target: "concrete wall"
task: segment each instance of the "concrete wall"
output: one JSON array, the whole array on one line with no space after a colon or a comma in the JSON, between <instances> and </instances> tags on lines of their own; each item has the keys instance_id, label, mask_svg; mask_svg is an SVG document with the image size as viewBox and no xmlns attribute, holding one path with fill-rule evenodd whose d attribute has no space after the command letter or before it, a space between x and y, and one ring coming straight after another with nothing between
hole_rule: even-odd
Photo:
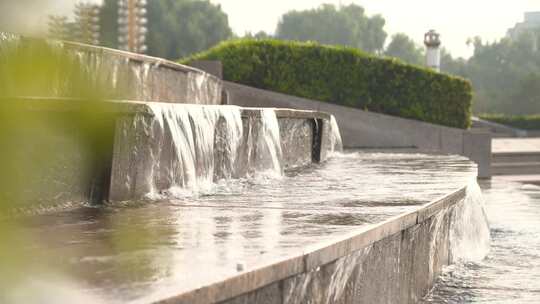
<instances>
[{"instance_id":1,"label":"concrete wall","mask_svg":"<svg viewBox=\"0 0 540 304\"><path fill-rule=\"evenodd\" d=\"M135 115L130 114L117 118L116 126L109 195L110 201L124 201L141 199L152 190L158 192L169 189L174 184L168 171L183 161L177 159L177 152L173 150L172 137L168 130L156 129L154 119L148 111L144 110L145 103L136 103L144 108L137 109ZM322 144L323 138L329 138L329 128L321 127L329 124L330 117L326 114L308 111L290 110L275 110L278 121L281 140L281 149L283 154L282 163L284 169L296 168L324 160L331 146ZM221 169L225 169L232 172L232 177L245 177L250 170L257 169L261 161L258 149L258 134L257 130L260 126L260 109L242 109L243 135L234 168L220 163L228 157L220 157L219 152L228 150L222 140L216 140L213 148L215 152L214 159L215 163L213 175L216 179L225 176ZM181 174L182 170L177 170L176 174ZM153 159L159 158L158 163ZM215 130L218 135L220 130Z\"/></svg>"},{"instance_id":2,"label":"concrete wall","mask_svg":"<svg viewBox=\"0 0 540 304\"><path fill-rule=\"evenodd\" d=\"M107 85L114 81L113 90L116 95L108 97L123 100L132 100L154 102L167 102L201 104L221 104L222 85L219 78L198 69L163 59L110 49L72 43L65 43L63 47L86 55L85 59L92 73L94 73L101 83Z\"/></svg>"},{"instance_id":3,"label":"concrete wall","mask_svg":"<svg viewBox=\"0 0 540 304\"><path fill-rule=\"evenodd\" d=\"M308 271L266 286L257 290L219 303L226 304L274 303L279 304L301 304L305 303L322 304L361 304L388 303L415 304L427 294L445 265L449 263L449 243L450 213L444 210L423 222L373 243L362 249L353 252L327 264L319 266ZM436 258L430 260L431 255Z\"/></svg>"},{"instance_id":4,"label":"concrete wall","mask_svg":"<svg viewBox=\"0 0 540 304\"><path fill-rule=\"evenodd\" d=\"M227 92L230 104L248 107L269 107L288 108L326 112L335 116L339 125L345 148L374 148L378 149L395 148L414 148L445 153L463 155L468 157L479 164L479 178L487 178L491 176L491 152L490 135L488 131L478 130L470 131L441 126L423 122L363 111L358 109L331 104L254 88L230 82L224 82L224 88Z\"/></svg>"},{"instance_id":5,"label":"concrete wall","mask_svg":"<svg viewBox=\"0 0 540 304\"><path fill-rule=\"evenodd\" d=\"M479 129L486 129L491 132L493 137L527 137L529 133L525 130L522 130L514 128L497 123L480 119L476 117L473 117L472 122L472 127Z\"/></svg>"},{"instance_id":6,"label":"concrete wall","mask_svg":"<svg viewBox=\"0 0 540 304\"><path fill-rule=\"evenodd\" d=\"M222 61L204 60L198 60L190 63L189 62L189 66L199 69L217 77L220 79L224 78L223 77L223 66L221 62Z\"/></svg>"},{"instance_id":7,"label":"concrete wall","mask_svg":"<svg viewBox=\"0 0 540 304\"><path fill-rule=\"evenodd\" d=\"M276 262L271 261L251 271L239 274L226 280L202 287L165 300L158 303L193 304L211 303L232 304L265 303L288 304L311 303L315 304L404 303L418 303L419 299L426 295L445 265L451 262L451 249L449 235L452 228L452 217L456 215L455 211L466 203L466 186L458 190L421 207L416 211L400 215L378 224L360 228L346 235L325 243L309 248L301 255L293 255Z\"/></svg>"},{"instance_id":8,"label":"concrete wall","mask_svg":"<svg viewBox=\"0 0 540 304\"><path fill-rule=\"evenodd\" d=\"M4 170L4 174L12 176L20 175L24 177L20 184L28 191L15 190L8 198L22 203L17 208L42 206L48 208L86 202L99 203L105 200L122 200L139 199L148 193L148 177L156 165L153 161L158 147L164 161L173 157L172 138L166 134L154 135L153 113L146 102L101 102L72 99L44 98L17 98L1 101L3 113L8 113L16 119L15 125L10 125L10 136L0 138L4 147L2 155L21 161L25 166L20 166L23 172L8 172ZM322 143L322 139L328 137L329 129L321 126L327 125L330 118L327 114L307 111L289 110L275 110L280 129L284 169L304 166L324 159L329 146ZM242 113L245 135L252 131L260 120L260 109L243 109ZM249 155L240 154L243 158L237 162L239 176L243 171L242 165L250 164L258 149L251 147ZM257 139L246 136L242 148L253 146ZM166 180L160 180L155 184L162 190L170 186ZM169 172L168 163L162 163L158 169ZM219 163L220 155L214 155L215 160ZM166 174L153 174L157 176L169 176ZM222 150L216 147L217 154ZM2 127L7 123L2 121Z\"/></svg>"},{"instance_id":9,"label":"concrete wall","mask_svg":"<svg viewBox=\"0 0 540 304\"><path fill-rule=\"evenodd\" d=\"M1 131L0 136L2 170L0 180L4 181L3 185L2 198L10 202L16 202L13 207L22 211L51 210L68 206L76 206L80 203L97 203L107 199L113 148L114 122L117 116L112 106L108 111L95 115L94 109L85 108L86 101L76 102L61 100L31 99L0 100ZM8 187L7 180L15 183ZM12 125L8 120L10 119L16 120Z\"/></svg>"},{"instance_id":10,"label":"concrete wall","mask_svg":"<svg viewBox=\"0 0 540 304\"><path fill-rule=\"evenodd\" d=\"M117 100L130 100L154 102L165 102L203 104L222 104L222 85L220 79L199 69L183 65L163 59L111 49L69 42L61 43L51 43L49 47L67 50L65 56L60 60L73 64L78 68L68 71L59 71L59 75L52 74L48 91L38 93L40 97L65 97L78 96L79 92L69 92L72 85L76 88L81 85L78 81L84 78L86 89L90 89L96 92L104 92L105 98ZM36 40L22 37L20 47L31 46ZM74 73L74 75L64 75L67 73Z\"/></svg>"}]
</instances>

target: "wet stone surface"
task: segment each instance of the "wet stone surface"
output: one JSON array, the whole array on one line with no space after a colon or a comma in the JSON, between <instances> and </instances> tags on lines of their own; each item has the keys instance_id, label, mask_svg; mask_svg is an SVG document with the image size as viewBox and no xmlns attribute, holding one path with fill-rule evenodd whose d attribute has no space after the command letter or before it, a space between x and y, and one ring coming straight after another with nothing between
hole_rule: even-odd
<instances>
[{"instance_id":1,"label":"wet stone surface","mask_svg":"<svg viewBox=\"0 0 540 304\"><path fill-rule=\"evenodd\" d=\"M32 242L24 246L27 254L37 262L45 260L62 283L55 287L66 285L80 297L88 297L94 302L118 303L129 302L143 303L173 296L237 275L241 271L249 271L265 261L277 261L302 253L307 246L334 239L357 229L418 208L422 205L464 187L475 178L476 167L462 157L418 154L395 154L355 152L334 156L324 164L289 172L282 178L268 177L261 173L244 179L219 182L206 192L183 198L171 198L166 200L117 203L98 207L84 207L62 212L19 218L25 234L31 237ZM400 243L399 238L387 244L376 245L370 250L395 251L412 245ZM48 272L36 269L28 275L37 280L49 276ZM356 284L355 291L370 287L364 282ZM398 278L388 277L389 284ZM363 265L366 269L377 266Z\"/></svg>"}]
</instances>

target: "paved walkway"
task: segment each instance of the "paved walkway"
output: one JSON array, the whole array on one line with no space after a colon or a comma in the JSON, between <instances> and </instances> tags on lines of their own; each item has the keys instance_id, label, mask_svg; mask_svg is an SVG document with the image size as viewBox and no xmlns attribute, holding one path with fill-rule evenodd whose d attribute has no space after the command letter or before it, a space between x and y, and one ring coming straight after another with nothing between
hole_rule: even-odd
<instances>
[{"instance_id":1,"label":"paved walkway","mask_svg":"<svg viewBox=\"0 0 540 304\"><path fill-rule=\"evenodd\" d=\"M509 182L514 182L528 184L540 185L540 175L508 175L504 176L497 176L493 178L495 178L502 181Z\"/></svg>"},{"instance_id":2,"label":"paved walkway","mask_svg":"<svg viewBox=\"0 0 540 304\"><path fill-rule=\"evenodd\" d=\"M508 153L531 152L540 152L540 138L492 138L492 153Z\"/></svg>"},{"instance_id":3,"label":"paved walkway","mask_svg":"<svg viewBox=\"0 0 540 304\"><path fill-rule=\"evenodd\" d=\"M507 175L504 179L508 181L517 182L540 184L540 138L492 138L492 151L493 155L492 162L492 173L495 175Z\"/></svg>"}]
</instances>

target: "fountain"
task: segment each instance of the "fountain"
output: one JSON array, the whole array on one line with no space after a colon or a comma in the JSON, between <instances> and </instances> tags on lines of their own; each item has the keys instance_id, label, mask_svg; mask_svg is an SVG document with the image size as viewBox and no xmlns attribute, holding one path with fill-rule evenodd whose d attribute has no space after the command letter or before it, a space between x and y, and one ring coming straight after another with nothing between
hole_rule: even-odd
<instances>
[{"instance_id":1,"label":"fountain","mask_svg":"<svg viewBox=\"0 0 540 304\"><path fill-rule=\"evenodd\" d=\"M83 67L91 85L108 84L100 102L74 98L61 89L74 86L60 82L38 97L4 97L2 110L20 113L34 123L14 128L23 139L39 133L40 148L18 144L6 156L35 155L48 149L60 152L48 155L46 170L28 176L30 195L14 196L16 202L2 221L17 223L16 229L33 241L19 241L16 250L29 258L13 269L22 274L9 282L0 281L7 291L0 296L0 303L26 303L42 299L98 303L414 303L426 295L445 265L454 261L483 258L489 247L489 235L476 179L477 166L462 156L343 151L337 120L322 112L284 109L245 108L220 104L222 87L219 79L195 69L144 56L74 44L55 45L68 50L76 64ZM97 137L87 129L100 129Z\"/></svg>"}]
</instances>

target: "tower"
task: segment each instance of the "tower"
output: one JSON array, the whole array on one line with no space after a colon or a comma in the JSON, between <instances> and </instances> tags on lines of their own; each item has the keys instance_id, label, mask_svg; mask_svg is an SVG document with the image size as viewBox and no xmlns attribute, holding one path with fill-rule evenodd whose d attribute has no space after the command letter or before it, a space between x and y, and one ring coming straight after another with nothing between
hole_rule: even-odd
<instances>
[{"instance_id":1,"label":"tower","mask_svg":"<svg viewBox=\"0 0 540 304\"><path fill-rule=\"evenodd\" d=\"M441 41L440 40L440 35L435 30L431 30L425 34L424 39L424 43L426 47L426 66L440 73L440 63L441 59L440 50Z\"/></svg>"},{"instance_id":2,"label":"tower","mask_svg":"<svg viewBox=\"0 0 540 304\"><path fill-rule=\"evenodd\" d=\"M98 45L100 41L99 40L100 30L99 19L100 7L97 5L85 3L78 3L75 7L75 25L76 29L75 34L75 40L80 42L89 44Z\"/></svg>"}]
</instances>

